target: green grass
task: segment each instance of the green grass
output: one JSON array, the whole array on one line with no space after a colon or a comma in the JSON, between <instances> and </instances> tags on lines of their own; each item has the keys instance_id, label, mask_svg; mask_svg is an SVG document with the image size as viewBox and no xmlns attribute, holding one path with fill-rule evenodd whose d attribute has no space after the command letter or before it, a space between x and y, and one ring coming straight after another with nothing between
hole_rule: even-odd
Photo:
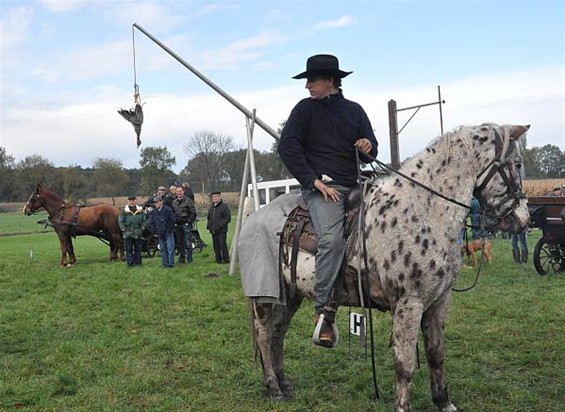
<instances>
[{"instance_id":1,"label":"green grass","mask_svg":"<svg viewBox=\"0 0 565 412\"><path fill-rule=\"evenodd\" d=\"M311 342L313 305L307 301L296 315L285 344L286 370L295 385L295 397L288 402L274 402L263 396L262 375L254 361L247 301L241 290L239 276L227 276L228 266L215 264L211 245L195 257L195 264L163 271L158 257L144 259L142 268L128 269L124 262L107 262L108 248L94 237L79 237L75 241L78 263L71 268L60 268L59 243L54 233L12 234L32 232L37 219L3 213L0 217L0 232L14 235L0 237L0 410L53 411L352 411L389 411L393 409L394 377L389 339L391 318L385 313L373 313L376 330L376 358L381 399L377 404L372 401L371 368L355 338L347 339L347 308L341 308L338 316L342 340L334 351L314 347ZM477 288L465 293L454 293L446 331L446 365L452 401L463 411L562 411L565 404L564 317L565 276L538 277L531 262L523 266L512 263L509 240L493 240L493 264L484 266ZM416 373L411 392L414 411L434 411L423 351L419 351L423 366ZM473 282L474 271L464 270L457 284L460 288ZM539 234L534 231L528 239L531 251ZM199 231L209 245L211 241L201 222Z\"/></svg>"}]
</instances>

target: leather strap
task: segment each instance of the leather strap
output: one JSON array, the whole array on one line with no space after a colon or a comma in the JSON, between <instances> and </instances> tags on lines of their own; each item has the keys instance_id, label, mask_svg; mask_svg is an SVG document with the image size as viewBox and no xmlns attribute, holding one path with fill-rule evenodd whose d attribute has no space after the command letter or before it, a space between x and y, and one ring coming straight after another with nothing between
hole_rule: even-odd
<instances>
[{"instance_id":1,"label":"leather strap","mask_svg":"<svg viewBox=\"0 0 565 412\"><path fill-rule=\"evenodd\" d=\"M294 298L296 291L297 265L297 261L299 246L299 242L302 231L306 221L305 219L299 219L297 223L296 227L294 231L294 237L293 237L290 267L291 276L290 289L289 293L291 299Z\"/></svg>"}]
</instances>

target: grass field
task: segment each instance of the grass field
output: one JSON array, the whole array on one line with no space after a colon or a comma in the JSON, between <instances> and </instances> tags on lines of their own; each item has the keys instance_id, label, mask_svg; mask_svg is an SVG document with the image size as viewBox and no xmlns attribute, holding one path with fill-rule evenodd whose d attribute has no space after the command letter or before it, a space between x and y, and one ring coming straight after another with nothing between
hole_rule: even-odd
<instances>
[{"instance_id":1,"label":"grass field","mask_svg":"<svg viewBox=\"0 0 565 412\"><path fill-rule=\"evenodd\" d=\"M49 411L287 411L389 411L393 409L394 377L389 339L390 325L389 314L373 313L376 330L376 359L381 400L372 402L371 366L356 338L347 339L347 308L341 308L338 317L342 340L333 351L314 347L311 342L313 305L307 301L297 314L286 339L286 368L296 388L293 400L276 403L264 397L260 370L254 362L247 302L241 290L239 276L227 276L228 267L215 264L210 246L196 256L194 265L161 270L159 257L144 259L142 268L128 269L123 262L107 262L108 247L92 237L76 238L77 265L60 269L59 244L53 232L34 222L42 217L0 213L0 297L0 410ZM483 266L478 286L467 293L454 293L446 331L446 366L452 400L461 411L565 411L565 275L540 277L534 270L531 258L526 266L512 263L510 241L496 238L493 242L493 264ZM427 368L421 351L422 367L416 372L412 389L414 411L435 411L430 395ZM474 271L467 269L459 276L458 287L473 283ZM528 239L531 252L540 233L533 231ZM201 223L200 232L206 243L211 241Z\"/></svg>"}]
</instances>

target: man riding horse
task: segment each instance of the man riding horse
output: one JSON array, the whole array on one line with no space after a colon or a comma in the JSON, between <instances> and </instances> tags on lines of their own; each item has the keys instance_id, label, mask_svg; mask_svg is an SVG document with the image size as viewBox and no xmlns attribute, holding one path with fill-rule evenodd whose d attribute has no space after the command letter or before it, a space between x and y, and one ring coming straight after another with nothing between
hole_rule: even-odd
<instances>
[{"instance_id":1,"label":"man riding horse","mask_svg":"<svg viewBox=\"0 0 565 412\"><path fill-rule=\"evenodd\" d=\"M311 97L303 99L293 109L282 132L278 151L285 165L302 186L302 195L307 205L318 240L315 270L315 298L316 326L313 337L314 343L326 347L332 347L336 345L335 316L337 306L332 300L332 290L344 257L345 246L344 223L345 212L344 197L356 183L358 173L356 150L360 152L362 161L370 161L363 153L376 157L378 144L368 117L360 105L343 97L340 80L353 72L340 71L337 57L330 55L316 55L308 58L306 71L293 77L297 79L307 79L305 86Z\"/></svg>"}]
</instances>

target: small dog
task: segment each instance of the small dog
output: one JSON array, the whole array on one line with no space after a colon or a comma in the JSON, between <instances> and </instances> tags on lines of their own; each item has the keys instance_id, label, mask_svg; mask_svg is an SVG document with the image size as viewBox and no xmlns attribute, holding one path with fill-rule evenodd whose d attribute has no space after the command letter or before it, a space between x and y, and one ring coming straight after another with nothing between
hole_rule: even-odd
<instances>
[{"instance_id":1,"label":"small dog","mask_svg":"<svg viewBox=\"0 0 565 412\"><path fill-rule=\"evenodd\" d=\"M476 252L482 250L482 253L490 265L491 261L491 256L492 246L491 242L487 239L477 239L467 243L467 244L462 246L462 253L466 253L472 257L474 263L473 266L477 266L477 259Z\"/></svg>"}]
</instances>

